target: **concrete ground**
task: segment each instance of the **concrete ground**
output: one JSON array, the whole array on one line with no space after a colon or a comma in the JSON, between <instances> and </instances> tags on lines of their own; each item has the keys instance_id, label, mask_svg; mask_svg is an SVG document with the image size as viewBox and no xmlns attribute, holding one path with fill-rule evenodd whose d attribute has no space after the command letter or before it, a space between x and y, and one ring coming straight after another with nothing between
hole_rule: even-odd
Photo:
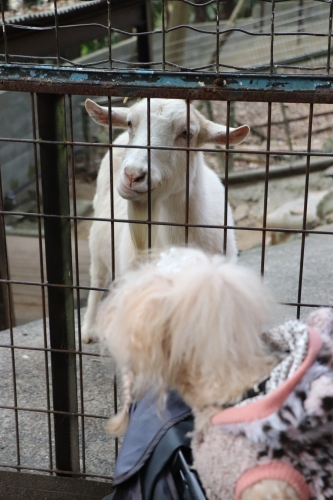
<instances>
[{"instance_id":1,"label":"concrete ground","mask_svg":"<svg viewBox=\"0 0 333 500\"><path fill-rule=\"evenodd\" d=\"M17 395L18 408L47 409L46 386L46 365L44 352L33 350L15 349L14 353L6 346L11 345L10 333L4 330L0 335L0 406L14 406L13 375L13 358L15 362ZM305 244L302 302L309 304L333 304L333 268L332 263L333 233L329 235L313 234L306 237ZM265 280L271 287L277 299L283 302L297 302L298 286L300 267L301 237L296 237L293 241L276 246L267 247L265 258ZM104 361L97 356L88 356L82 355L84 407L85 414L106 417L113 413L113 368L110 362ZM18 431L20 446L21 465L27 467L48 468L50 464L48 436L48 419L45 413L18 410ZM106 419L86 417L84 421L86 468L86 473L93 474L112 475L115 453L114 440L107 435L104 428ZM0 467L6 464L15 466L17 461L15 410L0 409ZM44 346L42 321L37 321L15 328L13 332L13 342L16 347L40 348ZM254 248L241 253L239 261L259 273L261 264L261 248ZM276 322L296 317L296 308L292 306L280 308ZM88 354L99 354L99 346L95 344L83 345L83 351ZM306 316L310 309L304 306L301 311L301 317ZM82 423L80 419L80 435L82 452Z\"/></svg>"},{"instance_id":2,"label":"concrete ground","mask_svg":"<svg viewBox=\"0 0 333 500\"><path fill-rule=\"evenodd\" d=\"M98 344L84 344L83 349L86 354L96 354L96 356L82 355L83 407L80 396L80 355L77 356L77 363L79 395L79 411L92 416L84 418L85 453L86 457L85 473L112 476L115 454L115 442L104 430L107 417L113 413L114 404L113 397L113 367L111 361L99 357L100 350ZM32 349L44 348L43 321L38 320L13 329L13 344L18 347L13 354L11 349L2 346L11 345L10 332L6 331L0 332L0 406L14 406L13 371L13 355L15 362L17 401L18 408L40 409L45 411L48 407L46 385L46 365L50 371L50 360L46 364L44 352ZM50 465L50 452L47 413L19 410L18 415L18 431L20 446L20 466L48 469ZM0 470L2 464L16 465L17 459L15 410L0 409ZM80 453L82 457L82 419L79 419ZM53 438L52 440L53 467L54 461ZM97 416L105 418L93 418ZM53 425L51 421L52 435Z\"/></svg>"},{"instance_id":3,"label":"concrete ground","mask_svg":"<svg viewBox=\"0 0 333 500\"><path fill-rule=\"evenodd\" d=\"M333 305L333 267L332 263L333 253L333 225L328 226L322 226L315 232L305 237L305 243L301 303L315 305ZM284 303L298 303L298 287L300 272L300 261L302 240L301 236L296 236L293 240L283 244L266 247L264 276L265 282L269 285L278 301ZM239 262L249 267L255 271L260 273L261 265L261 248L253 248L240 254ZM296 317L296 306L287 306L279 309L279 316L275 319L279 321ZM313 308L301 307L301 318L305 318ZM319 230L332 232L330 234L319 234Z\"/></svg>"}]
</instances>

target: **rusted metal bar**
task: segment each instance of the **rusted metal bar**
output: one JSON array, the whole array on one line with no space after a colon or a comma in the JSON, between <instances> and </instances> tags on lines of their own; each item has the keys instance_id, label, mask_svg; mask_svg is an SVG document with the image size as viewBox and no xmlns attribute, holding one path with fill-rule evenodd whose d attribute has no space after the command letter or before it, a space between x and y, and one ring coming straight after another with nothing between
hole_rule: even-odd
<instances>
[{"instance_id":1,"label":"rusted metal bar","mask_svg":"<svg viewBox=\"0 0 333 500\"><path fill-rule=\"evenodd\" d=\"M230 127L235 127L236 105L236 102L234 101L230 101ZM232 154L230 154L229 159L229 172L231 173L234 169L234 155ZM233 145L229 145L229 149L233 149Z\"/></svg>"},{"instance_id":2,"label":"rusted metal bar","mask_svg":"<svg viewBox=\"0 0 333 500\"><path fill-rule=\"evenodd\" d=\"M192 148L169 146L149 146L147 145L143 146L120 144L113 143L111 148L114 148L143 149L171 151L176 150L203 151L206 153L217 153L217 148ZM292 151L288 151L281 149L275 149L270 151L272 156L309 156L326 158L332 156L332 154L327 152L315 151L308 152L305 150L300 149ZM101 148L110 148L110 143L104 143L72 141L68 141L68 140L60 143L69 146L91 146ZM228 151L234 154L246 154L248 153L258 155L265 155L266 151L262 149L248 149L246 148L238 149L234 147L231 149L226 148L222 151ZM29 144L39 143L39 140L14 138L6 138L0 137L0 142L24 143ZM12 213L9 209L6 213L13 215L25 215L29 213L27 211L22 213L18 212ZM50 143L51 144L57 144L57 141L43 141L44 144ZM53 217L53 215L45 215L48 217Z\"/></svg>"},{"instance_id":3,"label":"rusted metal bar","mask_svg":"<svg viewBox=\"0 0 333 500\"><path fill-rule=\"evenodd\" d=\"M213 73L180 72L170 73L165 73L161 71L143 70L110 71L89 69L20 64L0 64L0 90L9 90L60 94L67 93L85 95L110 95L126 97L151 97L184 98L184 90L188 99L237 100L259 102L293 102L316 103L333 103L333 75L306 76L302 75L281 75L224 73L217 78Z\"/></svg>"},{"instance_id":4,"label":"rusted metal bar","mask_svg":"<svg viewBox=\"0 0 333 500\"><path fill-rule=\"evenodd\" d=\"M225 147L226 145L225 159L224 182L225 191L224 198L224 226L223 254L226 255L227 249L227 239L228 235L227 231L228 219L228 207L229 177L230 151L230 100L227 103L227 110L226 133L226 140Z\"/></svg>"},{"instance_id":5,"label":"rusted metal bar","mask_svg":"<svg viewBox=\"0 0 333 500\"><path fill-rule=\"evenodd\" d=\"M37 143L33 143L34 157L35 180L37 211L40 215L42 211L41 208L42 202L40 188ZM43 237L42 220L39 216L37 220L39 248L40 275L40 279L42 283L45 281L44 276L45 275L44 268L43 243ZM50 410L51 406L51 400L49 360L49 355L46 350L44 354L45 370L45 378L46 400L47 409ZM46 291L44 287L40 287L42 300L43 322L43 333L44 349L48 348L47 322L46 305ZM47 417L48 433L49 457L49 467L53 469L52 438L52 427L51 416L49 413ZM37 123L35 99L35 95L31 93L32 128L33 134L33 138L37 140Z\"/></svg>"},{"instance_id":6,"label":"rusted metal bar","mask_svg":"<svg viewBox=\"0 0 333 500\"><path fill-rule=\"evenodd\" d=\"M148 168L147 173L148 189L147 198L148 204L147 217L148 221L152 221L152 213L151 190L151 151L149 148L147 151L147 166ZM151 112L150 99L147 99L147 145L150 146L151 144ZM148 233L148 239L147 243L148 245L148 249L151 249L152 245L152 226L148 225L147 229Z\"/></svg>"},{"instance_id":7,"label":"rusted metal bar","mask_svg":"<svg viewBox=\"0 0 333 500\"><path fill-rule=\"evenodd\" d=\"M52 348L66 351L75 349L74 303L73 292L71 241L71 228L69 219L60 218L45 218L44 223L47 279L50 284L66 286L55 286L48 289L50 344ZM71 416L54 415L55 449L56 467L61 470L79 472L79 458L78 413L76 369L76 356L67 352L51 352L53 399L54 410L69 412ZM60 216L70 216L67 149L65 145L58 144L54 145L40 143L40 154L43 203L43 211L47 214L54 214ZM40 139L61 141L66 139L65 130L65 107L64 96L39 94L37 100L39 133Z\"/></svg>"},{"instance_id":8,"label":"rusted metal bar","mask_svg":"<svg viewBox=\"0 0 333 500\"><path fill-rule=\"evenodd\" d=\"M190 198L190 152L187 148L186 153L186 163L185 186L185 212L184 216L185 224L189 224L190 214L190 208L189 204ZM189 149L190 143L190 101L186 99L186 145ZM185 227L185 245L188 246L189 234L189 229L187 225Z\"/></svg>"},{"instance_id":9,"label":"rusted metal bar","mask_svg":"<svg viewBox=\"0 0 333 500\"><path fill-rule=\"evenodd\" d=\"M55 498L55 495L63 500L100 500L112 491L112 484L106 482L96 481L82 481L82 479L76 479L51 477L44 474L20 474L10 471L0 471L0 497L9 500L21 500L25 499L34 500L45 500L45 498Z\"/></svg>"},{"instance_id":10,"label":"rusted metal bar","mask_svg":"<svg viewBox=\"0 0 333 500\"><path fill-rule=\"evenodd\" d=\"M112 25L111 4L111 0L107 0L107 31L108 51L108 60L109 68L111 71L112 67Z\"/></svg>"},{"instance_id":11,"label":"rusted metal bar","mask_svg":"<svg viewBox=\"0 0 333 500\"><path fill-rule=\"evenodd\" d=\"M269 179L286 177L305 174L307 167L307 160L306 159L295 162L270 168L268 174ZM262 181L266 179L266 168L261 168L239 172L232 172L229 176L228 184L238 184ZM324 170L333 164L333 156L319 159L314 159L310 156L307 158L311 158L311 162L310 171L312 172Z\"/></svg>"},{"instance_id":12,"label":"rusted metal bar","mask_svg":"<svg viewBox=\"0 0 333 500\"><path fill-rule=\"evenodd\" d=\"M66 471L59 471L56 469L51 469L39 467L26 466L21 465L14 467L21 471L34 471L46 473L52 473L61 472L63 476L70 477L71 473ZM110 475L89 473L81 473L77 475L81 478L97 478L101 479L112 480L112 478ZM0 463L0 468L13 468L11 465ZM75 492L75 485L77 481L83 480L75 478L74 481L71 479L69 480L73 481L73 489ZM40 500L45 500L45 498L53 498L51 497L45 497L45 490ZM79 500L86 500L81 492ZM26 496L14 500L26 500ZM73 491L72 492L72 496L70 500L76 499L77 497L73 495ZM64 497L57 496L56 498L60 498L63 500ZM4 471L0 470L0 475ZM29 500L33 498L29 496ZM85 481L82 483L86 485ZM9 498L5 496L6 500Z\"/></svg>"},{"instance_id":13,"label":"rusted metal bar","mask_svg":"<svg viewBox=\"0 0 333 500\"><path fill-rule=\"evenodd\" d=\"M72 146L70 150L71 175L72 179L72 188L73 210L74 219L73 221L74 243L75 265L75 278L76 286L80 287L79 261L78 238L78 222L76 218L77 216L77 195L75 173L74 146ZM78 356L79 371L80 403L81 411L84 415L85 408L83 370L83 355ZM78 337L78 347L81 352L82 350L81 321L81 297L79 287L76 291L77 309ZM86 448L85 425L85 419L82 415L81 422L81 429L82 471L86 473ZM69 120L70 118L69 131L71 140L74 140L73 113L72 96L68 96Z\"/></svg>"},{"instance_id":14,"label":"rusted metal bar","mask_svg":"<svg viewBox=\"0 0 333 500\"><path fill-rule=\"evenodd\" d=\"M0 283L0 331L3 330L9 329L11 325L11 321L10 310L13 311L12 298L11 294L9 292L9 285L6 283ZM3 217L0 217L0 278L5 279L7 275L6 268L6 258L7 258L5 250L5 233L4 222ZM8 304L11 300L11 305Z\"/></svg>"},{"instance_id":15,"label":"rusted metal bar","mask_svg":"<svg viewBox=\"0 0 333 500\"><path fill-rule=\"evenodd\" d=\"M9 268L9 264L6 235L4 203L2 185L2 170L0 164L0 206L1 212L0 221L1 241L0 239L1 249L1 272L1 276L6 278L1 280L4 287L1 291L5 294L0 299L4 300L3 304L5 317L9 331L10 342L12 346L10 350L11 352L11 366L12 382L13 400L15 407L18 403L17 384L17 371L14 344L14 332L13 328L15 324L14 315L11 286L9 282L10 281ZM16 451L16 468L21 465L21 453L19 427L19 416L16 410L14 412L15 431Z\"/></svg>"},{"instance_id":16,"label":"rusted metal bar","mask_svg":"<svg viewBox=\"0 0 333 500\"><path fill-rule=\"evenodd\" d=\"M300 319L302 292L304 269L305 247L305 240L307 234L303 233L301 239L300 265L299 270L298 288L297 301L300 305L297 308L297 319ZM303 218L302 229L305 230L307 221L307 211L308 201L309 187L310 167L311 157L308 157L307 160L305 176L304 199ZM312 132L313 120L313 104L310 104L309 111L308 135L307 148L308 151L311 151Z\"/></svg>"},{"instance_id":17,"label":"rusted metal bar","mask_svg":"<svg viewBox=\"0 0 333 500\"><path fill-rule=\"evenodd\" d=\"M263 214L263 220L262 224L263 228L262 238L261 261L261 275L264 276L265 270L266 246L266 231L267 223L268 201L269 182L270 160L270 154L269 154L271 143L271 135L272 113L272 103L268 103L267 116L267 131L266 148L267 152L266 156L265 177L264 199Z\"/></svg>"},{"instance_id":18,"label":"rusted metal bar","mask_svg":"<svg viewBox=\"0 0 333 500\"><path fill-rule=\"evenodd\" d=\"M332 32L332 28L333 8L333 4L331 1L330 4L329 22L328 33L328 38L327 57L326 70L327 74L330 74L331 66L331 52Z\"/></svg>"},{"instance_id":19,"label":"rusted metal bar","mask_svg":"<svg viewBox=\"0 0 333 500\"><path fill-rule=\"evenodd\" d=\"M71 416L72 414L73 413L62 411L49 410L38 408L29 408L21 406L13 405L15 406L4 405L0 405L0 409L7 409L14 410L22 412L28 412L45 414L49 414L63 416ZM104 415L92 414L80 412L77 415L82 417L91 418L106 420L108 419L108 417ZM68 472L71 473L71 471ZM79 475L79 473L76 474Z\"/></svg>"},{"instance_id":20,"label":"rusted metal bar","mask_svg":"<svg viewBox=\"0 0 333 500\"><path fill-rule=\"evenodd\" d=\"M280 108L282 113L283 119L283 124L285 133L286 141L288 145L289 151L292 151L293 149L291 135L288 118L286 112L286 108L284 104L285 103L280 103Z\"/></svg>"},{"instance_id":21,"label":"rusted metal bar","mask_svg":"<svg viewBox=\"0 0 333 500\"><path fill-rule=\"evenodd\" d=\"M65 351L63 349L59 350L48 348L34 347L28 346L30 347L22 346L21 346L17 344L14 346L14 344L0 344L0 348L11 349L14 347L18 350L36 351L40 352L44 352L46 353L54 351L55 352L61 352ZM108 356L95 353L89 353L85 351L77 350L75 351L67 351L73 354L83 355L90 357L108 357ZM42 412L46 412L53 413L53 410L48 409ZM328 234L332 234L332 231L331 233ZM61 412L56 412L59 413Z\"/></svg>"},{"instance_id":22,"label":"rusted metal bar","mask_svg":"<svg viewBox=\"0 0 333 500\"><path fill-rule=\"evenodd\" d=\"M271 76L275 72L274 65L274 46L275 26L275 0L272 0L271 22L270 41L270 72Z\"/></svg>"}]
</instances>

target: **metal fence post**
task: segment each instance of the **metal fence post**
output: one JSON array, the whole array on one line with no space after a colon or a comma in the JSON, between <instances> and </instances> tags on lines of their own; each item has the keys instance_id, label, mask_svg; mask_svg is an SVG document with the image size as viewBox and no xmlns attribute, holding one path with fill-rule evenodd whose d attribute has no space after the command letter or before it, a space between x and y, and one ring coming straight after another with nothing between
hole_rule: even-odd
<instances>
[{"instance_id":1,"label":"metal fence post","mask_svg":"<svg viewBox=\"0 0 333 500\"><path fill-rule=\"evenodd\" d=\"M3 282L0 285L0 331L8 329L15 326L14 321L14 311L13 306L12 295L10 292L10 285ZM4 218L3 215L0 219L0 278L5 280L9 279L8 272L8 268L7 255L5 245L5 227ZM0 206L3 211L2 197L1 195Z\"/></svg>"},{"instance_id":2,"label":"metal fence post","mask_svg":"<svg viewBox=\"0 0 333 500\"><path fill-rule=\"evenodd\" d=\"M143 63L147 63L153 61L152 51L151 40L148 34L143 36L138 36L137 40L138 54L138 58L139 62ZM152 15L151 6L149 1L145 0L141 6L142 12L142 17L145 21L136 27L138 34L141 33L152 31ZM149 65L145 64L144 67L149 67Z\"/></svg>"},{"instance_id":3,"label":"metal fence post","mask_svg":"<svg viewBox=\"0 0 333 500\"><path fill-rule=\"evenodd\" d=\"M47 279L50 285L61 285L48 287L50 343L52 349L62 350L65 352L51 352L53 404L55 411L68 412L75 415L54 414L55 450L56 466L58 470L79 472L79 446L78 423L78 412L76 366L76 355L68 352L68 350L75 350L74 303L72 285L71 226L70 219L61 217L70 215L67 148L64 144L47 144L40 142L40 155L43 203L43 214L48 215L56 215L60 217L44 217L44 224ZM41 141L66 141L65 116L65 96L50 94L37 94L37 101L39 136Z\"/></svg>"}]
</instances>

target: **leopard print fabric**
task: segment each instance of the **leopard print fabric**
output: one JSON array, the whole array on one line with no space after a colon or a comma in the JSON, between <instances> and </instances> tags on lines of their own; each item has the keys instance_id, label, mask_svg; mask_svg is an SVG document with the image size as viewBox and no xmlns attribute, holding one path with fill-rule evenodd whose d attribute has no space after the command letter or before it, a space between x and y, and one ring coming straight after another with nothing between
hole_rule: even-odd
<instances>
[{"instance_id":1,"label":"leopard print fabric","mask_svg":"<svg viewBox=\"0 0 333 500\"><path fill-rule=\"evenodd\" d=\"M245 436L252 444L256 451L256 464L261 465L276 461L281 461L295 468L303 475L311 490L311 500L333 500L333 343L331 335L322 335L323 345L315 361L298 384L278 410L264 419L235 424L222 425L223 430L235 435Z\"/></svg>"}]
</instances>

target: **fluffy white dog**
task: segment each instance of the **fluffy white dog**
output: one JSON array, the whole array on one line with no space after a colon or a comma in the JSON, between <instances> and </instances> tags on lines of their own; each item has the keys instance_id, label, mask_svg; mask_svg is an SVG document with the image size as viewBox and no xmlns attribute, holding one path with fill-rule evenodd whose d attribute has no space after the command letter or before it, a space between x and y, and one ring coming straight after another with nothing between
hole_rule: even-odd
<instances>
[{"instance_id":1,"label":"fluffy white dog","mask_svg":"<svg viewBox=\"0 0 333 500\"><path fill-rule=\"evenodd\" d=\"M323 309L311 315L308 326L293 320L263 335L272 300L270 294L259 278L246 268L228 263L220 256L210 256L198 250L174 248L128 272L115 284L100 310L98 328L101 339L114 357L123 374L124 409L110 420L108 430L117 436L126 430L130 403L152 388L158 397L167 397L167 389L176 389L193 411L195 418L195 429L192 440L194 462L209 500L291 500L328 499L333 497L332 431L333 409L333 346L330 334L333 328L332 310ZM254 399L247 399L247 391L265 379L265 389Z\"/></svg>"}]
</instances>

